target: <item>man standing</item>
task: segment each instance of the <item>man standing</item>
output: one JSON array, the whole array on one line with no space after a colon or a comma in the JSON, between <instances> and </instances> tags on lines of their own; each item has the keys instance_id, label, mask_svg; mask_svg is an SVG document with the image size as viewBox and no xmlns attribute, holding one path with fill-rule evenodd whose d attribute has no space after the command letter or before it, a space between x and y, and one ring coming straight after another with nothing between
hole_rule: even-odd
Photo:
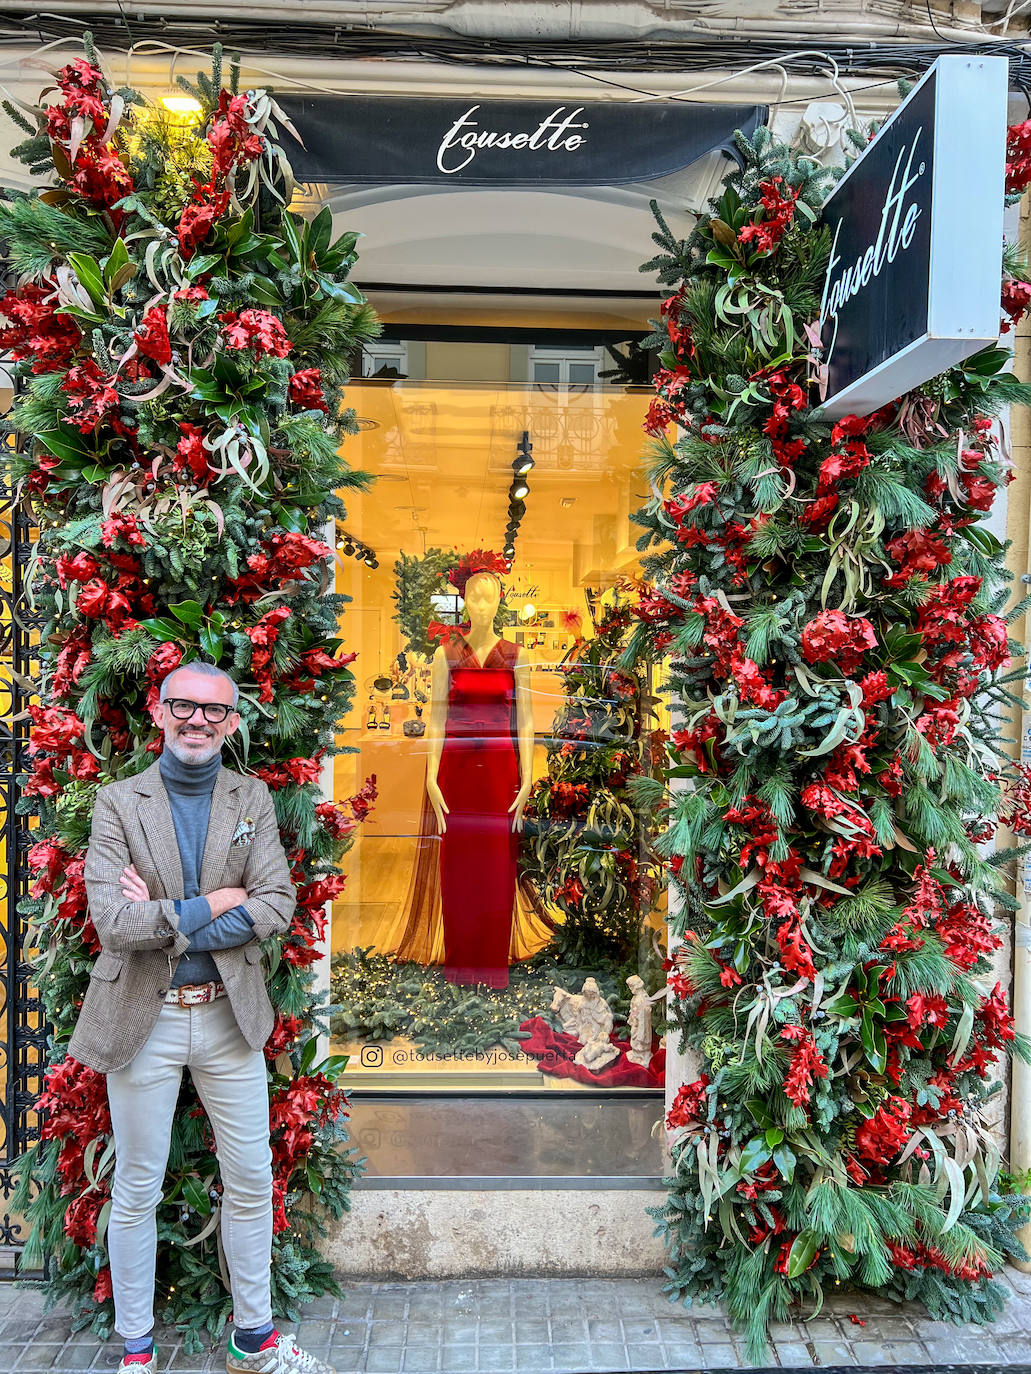
<instances>
[{"instance_id":1,"label":"man standing","mask_svg":"<svg viewBox=\"0 0 1031 1374\"><path fill-rule=\"evenodd\" d=\"M219 668L200 662L178 668L164 679L152 716L165 735L160 761L134 777L105 786L97 794L85 873L90 913L102 946L69 1047L70 1055L106 1075L115 1147L115 1167L107 1237L117 1329L125 1341L122 1374L156 1374L157 1364L153 1339L156 1224L183 1066L187 1065L214 1132L223 1188L219 1225L230 1274L235 1326L229 1340L226 1369L231 1374L331 1374L330 1367L297 1347L273 1326L271 1304L272 1183L265 1045L275 1020L264 981L260 941L287 930L296 902L271 798L264 783L221 767L221 744L239 727L237 684Z\"/></svg>"}]
</instances>

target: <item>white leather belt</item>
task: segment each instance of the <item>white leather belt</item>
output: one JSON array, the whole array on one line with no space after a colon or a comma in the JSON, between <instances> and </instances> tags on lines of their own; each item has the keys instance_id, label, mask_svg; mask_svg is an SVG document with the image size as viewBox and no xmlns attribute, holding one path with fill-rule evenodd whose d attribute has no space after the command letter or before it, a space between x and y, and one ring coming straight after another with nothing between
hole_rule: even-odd
<instances>
[{"instance_id":1,"label":"white leather belt","mask_svg":"<svg viewBox=\"0 0 1031 1374\"><path fill-rule=\"evenodd\" d=\"M226 995L226 990L224 985L220 980L198 985L185 985L169 989L164 999L166 1004L185 1006L204 1004Z\"/></svg>"}]
</instances>

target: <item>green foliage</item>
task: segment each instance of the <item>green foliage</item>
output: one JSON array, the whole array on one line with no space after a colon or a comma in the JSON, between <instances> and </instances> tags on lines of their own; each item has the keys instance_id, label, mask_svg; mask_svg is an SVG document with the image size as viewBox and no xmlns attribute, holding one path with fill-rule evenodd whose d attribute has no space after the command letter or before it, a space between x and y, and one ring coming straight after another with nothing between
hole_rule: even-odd
<instances>
[{"instance_id":1,"label":"green foliage","mask_svg":"<svg viewBox=\"0 0 1031 1374\"><path fill-rule=\"evenodd\" d=\"M994 1091L988 1070L1004 1048L1025 1054L994 982L995 908L1006 905L1001 856L981 853L1001 808L998 704L1010 705L1006 549L978 522L1007 476L989 418L1007 404L1028 404L1029 389L1007 372L1008 351L987 348L874 415L830 423L812 403L821 357L816 329L830 242L817 214L833 174L758 133L737 139L741 162L686 241L677 241L657 211L656 256L644 267L672 290L650 341L662 362L646 427L656 437L647 461L653 496L636 516L647 581L624 663L667 655L665 688L675 700L666 828L654 845L671 869L671 922L678 941L668 1016L704 1073L680 1092L667 1121L674 1135L668 1203L654 1212L669 1251L668 1290L674 1298L721 1300L745 1335L748 1358L762 1363L768 1326L797 1303L818 1307L829 1283L874 1289L956 1321L990 1320L1002 1302L992 1275L1012 1249L1029 1204L997 1194L1000 1155L979 1115ZM1011 252L1005 270L1021 281L1027 272Z\"/></svg>"},{"instance_id":2,"label":"green foliage","mask_svg":"<svg viewBox=\"0 0 1031 1374\"><path fill-rule=\"evenodd\" d=\"M507 989L462 987L448 982L439 968L395 960L367 949L356 949L333 956L331 989L335 1010L332 1021L333 1035L343 1041L385 1042L398 1038L408 1040L427 1055L483 1057L500 1049L517 1057L526 1034L519 1029L530 1018L541 1017L560 1030L560 1024L550 1009L553 985L578 993L586 977L595 977L618 1022L625 1022L630 1000L624 981L625 968L609 959L579 967L563 961L550 948L512 966Z\"/></svg>"},{"instance_id":3,"label":"green foliage","mask_svg":"<svg viewBox=\"0 0 1031 1374\"><path fill-rule=\"evenodd\" d=\"M266 948L269 993L278 1015L267 1050L277 1215L272 1292L277 1314L295 1319L300 1304L338 1287L317 1249L328 1219L342 1217L361 1161L347 1143L342 1057L314 1062L328 1013L312 975L325 902L340 889L339 867L374 793L338 806L323 803L316 781L355 692L337 626L347 599L331 593L332 553L320 540L326 521L344 514L343 494L369 485L339 454L355 418L342 402L350 357L379 326L350 277L357 234L333 235L328 209L309 223L285 209L289 169L275 140L282 115L267 92L239 96L230 119L219 51L210 76L197 78L205 122L185 127L107 83L99 71L62 70L48 139L43 108L18 121L31 136L21 154L33 170L57 169L56 185L0 201L0 232L22 283L4 302L4 321L20 320L11 471L41 533L27 577L42 622L31 759L18 810L33 817L37 880L22 904L35 954L34 978L49 1030L44 1137L20 1160L16 1204L32 1225L25 1263L49 1262L48 1301L71 1301L74 1327L109 1335L113 1314L104 1238L114 1157L102 1077L65 1056L98 945L87 910L82 864L97 789L151 765L161 744L149 710L164 676L178 663L201 659L223 665L240 683L240 725L225 760L270 784L299 899L290 930ZM219 1335L232 1307L212 1226L221 1189L209 1127L190 1084L182 1090L159 1213L158 1300L163 1319L180 1326L189 1352ZM73 127L81 82L105 114ZM285 1124L309 1120L311 1137Z\"/></svg>"},{"instance_id":4,"label":"green foliage","mask_svg":"<svg viewBox=\"0 0 1031 1374\"><path fill-rule=\"evenodd\" d=\"M618 593L612 605L596 611L591 638L579 638L560 668L563 678L563 703L557 712L547 746L548 772L535 783L526 809L526 844L519 855L523 873L548 906L563 913L554 935L554 948L570 963L587 966L598 960L615 959L637 973L639 957L648 958L644 922L654 906L658 888L658 871L651 848L656 822L632 784L647 777L652 764L649 722L653 704L647 694L647 677L616 666L624 653L629 609Z\"/></svg>"}]
</instances>

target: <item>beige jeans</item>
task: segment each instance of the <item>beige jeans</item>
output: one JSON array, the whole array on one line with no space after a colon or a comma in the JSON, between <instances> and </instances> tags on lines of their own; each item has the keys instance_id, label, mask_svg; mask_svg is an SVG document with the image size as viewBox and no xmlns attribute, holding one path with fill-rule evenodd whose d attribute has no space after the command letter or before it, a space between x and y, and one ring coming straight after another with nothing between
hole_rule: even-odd
<instances>
[{"instance_id":1,"label":"beige jeans","mask_svg":"<svg viewBox=\"0 0 1031 1374\"><path fill-rule=\"evenodd\" d=\"M161 1197L183 1067L187 1065L214 1132L223 1188L220 1219L222 1241L230 1274L235 1325L249 1330L271 1322L270 1277L272 1233L271 1161L266 1064L263 1053L250 1049L239 1029L227 996L191 1007L165 1005L147 1042L127 1066L106 1076L116 1153L110 1218L107 1233L117 1331L125 1340L145 1336L153 1330L156 1251L156 1209Z\"/></svg>"}]
</instances>

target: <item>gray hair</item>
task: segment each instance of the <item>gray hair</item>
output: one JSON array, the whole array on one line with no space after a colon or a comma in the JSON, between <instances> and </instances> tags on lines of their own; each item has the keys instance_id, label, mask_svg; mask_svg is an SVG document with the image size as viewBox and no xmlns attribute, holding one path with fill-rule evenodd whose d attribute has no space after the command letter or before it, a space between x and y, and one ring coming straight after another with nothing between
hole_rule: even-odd
<instances>
[{"instance_id":1,"label":"gray hair","mask_svg":"<svg viewBox=\"0 0 1031 1374\"><path fill-rule=\"evenodd\" d=\"M205 661L198 660L181 663L164 678L160 686L159 698L160 702L165 702L167 698L167 688L172 675L181 670L189 670L202 676L222 678L231 684L233 691L233 706L235 710L239 703L239 689L237 683L228 673L214 665Z\"/></svg>"}]
</instances>

